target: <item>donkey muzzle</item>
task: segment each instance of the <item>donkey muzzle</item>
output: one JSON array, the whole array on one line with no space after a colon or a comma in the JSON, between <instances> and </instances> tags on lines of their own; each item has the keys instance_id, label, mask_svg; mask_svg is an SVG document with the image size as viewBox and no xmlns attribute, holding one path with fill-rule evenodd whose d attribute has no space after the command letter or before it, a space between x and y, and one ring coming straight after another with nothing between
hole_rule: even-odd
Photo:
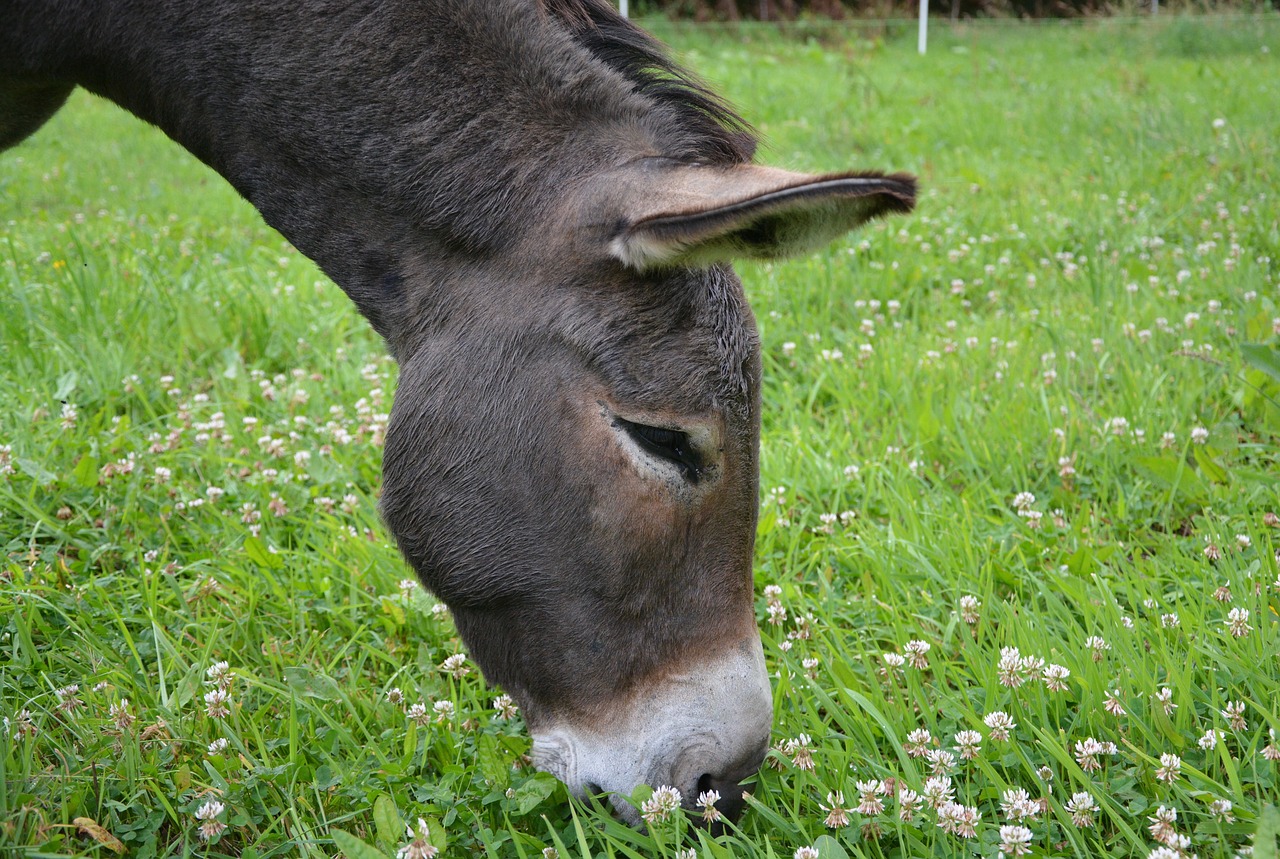
<instances>
[{"instance_id":1,"label":"donkey muzzle","mask_svg":"<svg viewBox=\"0 0 1280 859\"><path fill-rule=\"evenodd\" d=\"M663 675L612 708L592 725L558 722L532 729L534 765L562 780L576 796L605 793L620 816L635 826L641 822L641 812L628 800L639 785L676 787L692 817L702 815L695 804L702 793L714 790L721 795L714 808L728 819L739 816L745 804L741 782L757 771L767 751L772 718L772 698L759 637L756 633L716 657Z\"/></svg>"}]
</instances>

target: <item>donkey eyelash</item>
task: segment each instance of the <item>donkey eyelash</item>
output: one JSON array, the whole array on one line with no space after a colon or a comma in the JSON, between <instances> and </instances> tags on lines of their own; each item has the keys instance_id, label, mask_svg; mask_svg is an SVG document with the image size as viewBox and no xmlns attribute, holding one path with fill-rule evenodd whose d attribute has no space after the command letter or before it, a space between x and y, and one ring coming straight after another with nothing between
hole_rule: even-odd
<instances>
[{"instance_id":1,"label":"donkey eyelash","mask_svg":"<svg viewBox=\"0 0 1280 859\"><path fill-rule=\"evenodd\" d=\"M625 430L642 449L651 454L662 458L676 465L686 479L696 483L702 475L703 465L701 457L687 434L680 430L658 427L635 423L616 416L614 420L615 425Z\"/></svg>"}]
</instances>

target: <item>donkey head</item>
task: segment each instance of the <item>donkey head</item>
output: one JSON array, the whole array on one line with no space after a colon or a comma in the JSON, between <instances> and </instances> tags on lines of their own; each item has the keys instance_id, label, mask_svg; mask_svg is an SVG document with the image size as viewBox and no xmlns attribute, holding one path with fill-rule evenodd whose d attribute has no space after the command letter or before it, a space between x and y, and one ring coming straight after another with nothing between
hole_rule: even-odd
<instances>
[{"instance_id":1,"label":"donkey head","mask_svg":"<svg viewBox=\"0 0 1280 859\"><path fill-rule=\"evenodd\" d=\"M907 176L806 176L749 165L697 166L654 158L637 161L570 188L545 221L556 229L529 235L511 252L467 266L450 283L436 284L439 300L419 308L416 332L400 350L401 379L385 446L383 514L408 561L450 608L475 661L520 702L533 738L535 762L577 792L628 795L641 784L676 786L690 804L701 791L718 790L719 809L732 817L742 805L740 782L757 770L767 749L773 705L753 608L752 554L757 518L761 359L756 328L740 282L725 262L732 257L772 258L811 249L875 216L911 208L915 183ZM622 816L639 821L631 805L614 798Z\"/></svg>"}]
</instances>

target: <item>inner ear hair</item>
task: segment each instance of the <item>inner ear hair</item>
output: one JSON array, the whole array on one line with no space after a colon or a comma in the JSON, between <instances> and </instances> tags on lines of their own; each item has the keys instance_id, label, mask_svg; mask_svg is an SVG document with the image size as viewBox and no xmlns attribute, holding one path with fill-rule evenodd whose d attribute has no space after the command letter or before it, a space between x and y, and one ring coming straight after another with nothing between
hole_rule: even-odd
<instances>
[{"instance_id":1,"label":"inner ear hair","mask_svg":"<svg viewBox=\"0 0 1280 859\"><path fill-rule=\"evenodd\" d=\"M733 183L733 171L727 171L724 187L712 189L712 194L701 193L692 204L687 194L676 194L671 207L641 216L625 227L610 245L611 254L630 267L640 270L678 264L706 264L736 258L775 259L811 251L878 216L909 212L914 205L916 188L914 177L904 174L857 173L810 176L772 171L765 174L775 182L761 188L756 176L748 176L743 189Z\"/></svg>"}]
</instances>

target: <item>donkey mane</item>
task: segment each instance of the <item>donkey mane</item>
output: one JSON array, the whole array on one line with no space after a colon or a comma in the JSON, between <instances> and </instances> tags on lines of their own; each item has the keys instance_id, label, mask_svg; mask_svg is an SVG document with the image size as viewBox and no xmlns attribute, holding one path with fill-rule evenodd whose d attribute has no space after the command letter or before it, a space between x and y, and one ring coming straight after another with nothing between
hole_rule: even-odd
<instances>
[{"instance_id":1,"label":"donkey mane","mask_svg":"<svg viewBox=\"0 0 1280 859\"><path fill-rule=\"evenodd\" d=\"M673 142L684 158L711 164L730 166L750 162L757 147L757 137L750 125L704 83L674 61L661 44L630 21L621 17L605 0L540 0L545 11L562 23L577 42L597 59L633 83L637 94L665 107L678 117L682 139Z\"/></svg>"}]
</instances>

